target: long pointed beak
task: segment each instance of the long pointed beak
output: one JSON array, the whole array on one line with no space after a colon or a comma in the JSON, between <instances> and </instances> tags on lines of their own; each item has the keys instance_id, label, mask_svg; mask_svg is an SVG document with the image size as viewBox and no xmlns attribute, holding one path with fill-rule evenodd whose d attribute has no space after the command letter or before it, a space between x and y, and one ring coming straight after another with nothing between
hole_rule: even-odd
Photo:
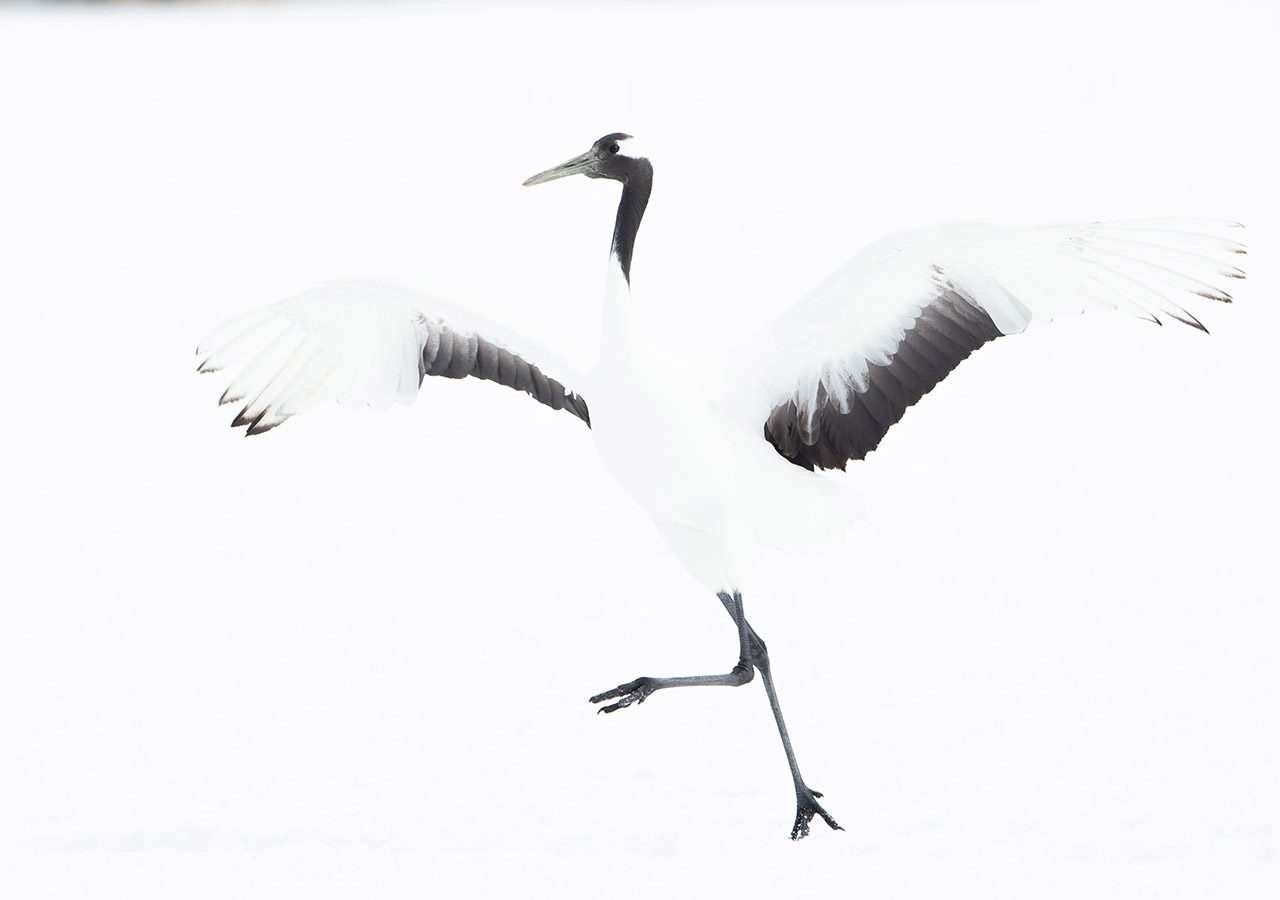
<instances>
[{"instance_id":1,"label":"long pointed beak","mask_svg":"<svg viewBox=\"0 0 1280 900\"><path fill-rule=\"evenodd\" d=\"M544 183L561 178L585 172L596 159L593 151L589 151L557 166L532 176L523 182L523 186L531 186Z\"/></svg>"}]
</instances>

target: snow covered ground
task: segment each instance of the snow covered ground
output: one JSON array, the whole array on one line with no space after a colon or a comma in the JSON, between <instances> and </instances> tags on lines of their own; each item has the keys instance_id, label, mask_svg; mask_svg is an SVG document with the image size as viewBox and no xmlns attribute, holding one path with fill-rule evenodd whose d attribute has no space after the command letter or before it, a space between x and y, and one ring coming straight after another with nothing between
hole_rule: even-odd
<instances>
[{"instance_id":1,"label":"snow covered ground","mask_svg":"<svg viewBox=\"0 0 1280 900\"><path fill-rule=\"evenodd\" d=\"M244 5L165 8L7 7L0 11L0 358L3 527L0 615L0 895L7 898L676 897L1273 898L1280 895L1280 603L1274 386L1280 216L1275 5L723 5ZM848 830L790 843L791 787L762 689L672 692L612 718L594 716L586 697L637 675L715 671L735 653L724 611L675 565L649 523L607 478L579 424L489 384L429 383L415 406L378 414L326 408L258 440L238 438L214 403L221 386L193 374L194 344L223 318L337 276L373 276L433 289L587 363L593 351L615 189L583 180L524 192L519 181L618 129L641 136L658 174L635 262L636 301L682 353L733 345L864 244L891 228L963 218L1024 222L1203 214L1247 221L1250 276L1233 307L1197 306L1212 335L1102 315L996 343L963 365L844 478L876 506L836 561L775 561L745 603L769 647L804 772Z\"/></svg>"}]
</instances>

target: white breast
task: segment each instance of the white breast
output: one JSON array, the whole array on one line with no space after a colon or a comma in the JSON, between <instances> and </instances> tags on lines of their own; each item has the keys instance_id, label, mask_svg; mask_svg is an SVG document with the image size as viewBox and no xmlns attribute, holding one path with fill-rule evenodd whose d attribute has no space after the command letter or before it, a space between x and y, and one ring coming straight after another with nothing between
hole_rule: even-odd
<instances>
[{"instance_id":1,"label":"white breast","mask_svg":"<svg viewBox=\"0 0 1280 900\"><path fill-rule=\"evenodd\" d=\"M615 260L611 259L599 363L588 381L586 396L590 397L592 433L604 465L630 496L647 511L672 550L694 577L713 590L741 588L760 546L806 551L842 532L849 498L829 493L823 480L779 457L757 429L749 433L716 411L707 398L717 396L703 371L682 365L647 345L631 328L629 288Z\"/></svg>"},{"instance_id":2,"label":"white breast","mask_svg":"<svg viewBox=\"0 0 1280 900\"><path fill-rule=\"evenodd\" d=\"M657 520L695 528L712 529L732 480L732 457L696 386L678 379L678 373L665 372L651 365L642 347L632 345L631 352L603 359L591 381L592 433L604 464L629 494Z\"/></svg>"}]
</instances>

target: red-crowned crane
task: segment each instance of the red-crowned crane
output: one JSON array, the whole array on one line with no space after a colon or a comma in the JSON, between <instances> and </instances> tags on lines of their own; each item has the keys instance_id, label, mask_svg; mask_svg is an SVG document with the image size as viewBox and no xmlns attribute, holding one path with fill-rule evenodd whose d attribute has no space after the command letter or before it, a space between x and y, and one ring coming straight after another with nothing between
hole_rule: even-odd
<instances>
[{"instance_id":1,"label":"red-crowned crane","mask_svg":"<svg viewBox=\"0 0 1280 900\"><path fill-rule=\"evenodd\" d=\"M745 685L761 674L794 781L797 806L791 838L807 836L814 815L839 828L801 776L778 702L766 647L745 618L742 591L758 547L808 547L840 534L850 519L848 497L812 473L864 459L904 414L973 351L996 339L1066 315L1110 309L1204 328L1179 302L1185 297L1229 302L1224 285L1245 275L1235 264L1244 252L1236 224L1201 220L1158 220L1029 227L965 224L908 231L884 238L860 253L730 356L733 368L711 384L675 367L669 355L655 352L633 329L630 278L636 236L653 188L651 161L626 149L629 135L614 133L598 139L587 152L525 181L530 186L574 175L622 183L611 245L599 361L594 371L577 377L523 340L435 299L372 282L334 283L233 319L215 331L199 348L199 371L233 373L221 402L241 406L231 425L255 436L326 400L378 407L412 402L424 377L478 378L514 388L587 424L608 470L652 517L664 539L693 576L716 594L736 625L737 663L724 674L638 678L589 698L603 713L617 712L669 687Z\"/></svg>"}]
</instances>

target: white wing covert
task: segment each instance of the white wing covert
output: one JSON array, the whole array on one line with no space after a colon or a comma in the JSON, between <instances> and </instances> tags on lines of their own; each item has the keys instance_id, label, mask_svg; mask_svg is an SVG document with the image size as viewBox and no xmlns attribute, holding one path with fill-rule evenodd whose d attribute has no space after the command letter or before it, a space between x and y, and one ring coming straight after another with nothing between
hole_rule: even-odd
<instances>
[{"instance_id":1,"label":"white wing covert","mask_svg":"<svg viewBox=\"0 0 1280 900\"><path fill-rule=\"evenodd\" d=\"M991 340L1061 317L1097 310L1117 310L1160 322L1162 317L1206 330L1178 301L1191 297L1231 302L1224 285L1245 275L1234 263L1245 253L1237 224L1205 220L1151 220L1062 226L1010 227L975 224L945 226L893 234L868 247L740 348L735 360L753 360L760 378L744 390L736 407L763 425L765 438L790 462L809 469L845 468L846 462L865 458L903 414L972 352Z\"/></svg>"},{"instance_id":2,"label":"white wing covert","mask_svg":"<svg viewBox=\"0 0 1280 900\"><path fill-rule=\"evenodd\" d=\"M536 357L546 366L547 354L512 349L522 342L501 333L500 328L434 299L390 285L364 281L331 283L229 320L209 335L197 349L200 373L228 370L233 374L219 405L244 403L231 425L245 428L248 435L260 434L323 402L335 400L344 405L386 408L393 402L412 403L424 378L429 375L453 378L476 377L520 390L553 409L566 410L590 426L587 403L532 361Z\"/></svg>"}]
</instances>

